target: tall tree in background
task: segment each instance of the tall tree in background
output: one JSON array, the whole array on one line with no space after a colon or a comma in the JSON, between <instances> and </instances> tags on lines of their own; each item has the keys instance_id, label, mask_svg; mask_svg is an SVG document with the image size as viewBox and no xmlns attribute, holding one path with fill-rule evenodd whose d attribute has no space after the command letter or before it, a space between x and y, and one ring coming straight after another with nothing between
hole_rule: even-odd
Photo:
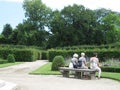
<instances>
[{"instance_id":1,"label":"tall tree in background","mask_svg":"<svg viewBox=\"0 0 120 90\"><path fill-rule=\"evenodd\" d=\"M0 36L0 43L9 44L23 45L47 47L47 48L56 47L70 46L81 45L97 45L114 43L115 42L120 41L120 17L119 13L113 12L111 10L107 10L103 8L102 9L92 10L89 9L84 7L85 6L75 4L71 6L71 5L64 7L61 11L57 10L53 11L44 4L43 4L41 0L24 0L23 7L25 11L25 15L26 19L22 22L24 23L19 23L13 31L10 25L11 24L6 24L4 27L2 34ZM47 28L48 30L45 29Z\"/></svg>"},{"instance_id":2,"label":"tall tree in background","mask_svg":"<svg viewBox=\"0 0 120 90\"><path fill-rule=\"evenodd\" d=\"M23 7L25 11L26 22L25 25L27 26L24 26L24 31L28 32L27 33L27 35L25 35L29 38L27 40L29 45L43 46L47 46L46 45L48 39L47 38L49 37L47 37L49 33L45 30L45 29L49 27L49 23L51 15L52 10L49 8L44 4L43 4L41 0L25 0L23 6ZM34 41L31 41L32 40Z\"/></svg>"},{"instance_id":3,"label":"tall tree in background","mask_svg":"<svg viewBox=\"0 0 120 90\"><path fill-rule=\"evenodd\" d=\"M23 6L23 7L25 11L25 16L27 19L31 24L32 26L33 24L34 30L45 30L45 26L47 26L49 22L50 17L51 9L49 8L44 4L43 4L41 0L25 0Z\"/></svg>"},{"instance_id":4,"label":"tall tree in background","mask_svg":"<svg viewBox=\"0 0 120 90\"><path fill-rule=\"evenodd\" d=\"M118 30L120 23L120 18L119 14L110 10L107 10L103 8L102 8L100 9L95 10L96 18L97 31L95 35L96 39L95 41L99 44L108 44L113 43L117 41L118 41L119 37L118 33L119 35L119 28Z\"/></svg>"},{"instance_id":5,"label":"tall tree in background","mask_svg":"<svg viewBox=\"0 0 120 90\"><path fill-rule=\"evenodd\" d=\"M9 37L12 33L12 28L10 24L6 24L3 29L2 34L2 36L3 34L5 38L8 39Z\"/></svg>"},{"instance_id":6,"label":"tall tree in background","mask_svg":"<svg viewBox=\"0 0 120 90\"><path fill-rule=\"evenodd\" d=\"M10 36L12 34L12 30L13 30L10 24L6 24L6 26L5 24L2 32L3 37L2 38L3 43L8 44L10 44L11 43Z\"/></svg>"},{"instance_id":7,"label":"tall tree in background","mask_svg":"<svg viewBox=\"0 0 120 90\"><path fill-rule=\"evenodd\" d=\"M94 44L93 37L94 31L93 31L95 27L94 28L96 19L94 16L94 12L91 10L87 9L83 6L82 5L78 5L74 4L73 6L68 6L61 10L61 12L56 11L55 13L54 11L54 15L51 23L51 29L50 29L52 33L53 34L51 38L53 39L54 36L54 45L58 44L60 46L70 46L77 45L90 44Z\"/></svg>"},{"instance_id":8,"label":"tall tree in background","mask_svg":"<svg viewBox=\"0 0 120 90\"><path fill-rule=\"evenodd\" d=\"M106 42L107 44L117 42L118 40L118 36L119 38L118 33L120 32L117 31L117 27L119 27L120 23L120 16L114 13L111 13L107 15L107 16L102 19L104 23L104 27L105 25L104 29L106 29Z\"/></svg>"}]
</instances>

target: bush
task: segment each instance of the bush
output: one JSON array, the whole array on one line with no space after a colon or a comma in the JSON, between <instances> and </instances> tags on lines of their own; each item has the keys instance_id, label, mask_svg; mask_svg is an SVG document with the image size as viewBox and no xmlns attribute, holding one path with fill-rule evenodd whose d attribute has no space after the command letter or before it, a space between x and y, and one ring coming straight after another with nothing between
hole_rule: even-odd
<instances>
[{"instance_id":1,"label":"bush","mask_svg":"<svg viewBox=\"0 0 120 90\"><path fill-rule=\"evenodd\" d=\"M32 49L15 49L13 53L15 56L16 61L23 62L29 62L36 61L39 57L38 58L39 53L38 50Z\"/></svg>"},{"instance_id":2,"label":"bush","mask_svg":"<svg viewBox=\"0 0 120 90\"><path fill-rule=\"evenodd\" d=\"M0 64L3 64L9 62L7 60L0 58Z\"/></svg>"},{"instance_id":3,"label":"bush","mask_svg":"<svg viewBox=\"0 0 120 90\"><path fill-rule=\"evenodd\" d=\"M42 58L40 59L44 60L47 60L48 58L48 52L46 51L42 51L41 55L42 53Z\"/></svg>"},{"instance_id":4,"label":"bush","mask_svg":"<svg viewBox=\"0 0 120 90\"><path fill-rule=\"evenodd\" d=\"M15 62L15 58L13 54L9 54L7 58L8 62L13 63Z\"/></svg>"},{"instance_id":5,"label":"bush","mask_svg":"<svg viewBox=\"0 0 120 90\"><path fill-rule=\"evenodd\" d=\"M15 58L16 61L21 61L19 62L23 61L21 62L25 61L24 62L30 61L34 61L40 59L41 59L41 52L39 50L33 49L19 49L15 48L17 49L13 48L14 49L10 48L12 49L4 48L0 48L0 57L4 59L8 59L7 58L9 54L13 54Z\"/></svg>"},{"instance_id":6,"label":"bush","mask_svg":"<svg viewBox=\"0 0 120 90\"><path fill-rule=\"evenodd\" d=\"M103 70L101 71L108 72L113 72L120 73L120 67L111 67L107 66L109 67L104 67L100 68Z\"/></svg>"},{"instance_id":7,"label":"bush","mask_svg":"<svg viewBox=\"0 0 120 90\"><path fill-rule=\"evenodd\" d=\"M59 68L60 67L65 65L65 61L63 57L64 56L55 56L52 63L52 68L50 68L54 71L57 71Z\"/></svg>"}]
</instances>

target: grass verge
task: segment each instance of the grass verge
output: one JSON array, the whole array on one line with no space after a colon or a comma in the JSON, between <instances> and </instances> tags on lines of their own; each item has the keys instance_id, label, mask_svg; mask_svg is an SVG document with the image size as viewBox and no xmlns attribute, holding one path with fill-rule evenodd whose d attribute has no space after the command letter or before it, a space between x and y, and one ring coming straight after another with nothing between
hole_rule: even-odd
<instances>
[{"instance_id":1,"label":"grass verge","mask_svg":"<svg viewBox=\"0 0 120 90\"><path fill-rule=\"evenodd\" d=\"M46 64L34 71L29 74L31 74L40 75L38 74L45 75L58 75L62 74L58 71L51 71L51 67L52 63L50 62Z\"/></svg>"},{"instance_id":2,"label":"grass verge","mask_svg":"<svg viewBox=\"0 0 120 90\"><path fill-rule=\"evenodd\" d=\"M40 75L60 75L62 74L58 71L51 71L51 67L52 63L50 62L46 64L34 71L29 74ZM103 71L101 77L104 78L114 79L115 80L120 81L120 73L104 72Z\"/></svg>"},{"instance_id":3,"label":"grass verge","mask_svg":"<svg viewBox=\"0 0 120 90\"><path fill-rule=\"evenodd\" d=\"M120 81L120 73L116 73L108 72L102 72L102 73L101 77L106 78L112 79L115 80Z\"/></svg>"},{"instance_id":4,"label":"grass verge","mask_svg":"<svg viewBox=\"0 0 120 90\"><path fill-rule=\"evenodd\" d=\"M0 64L0 68L2 68L15 65L23 63L24 62L17 62L13 63L10 63Z\"/></svg>"}]
</instances>

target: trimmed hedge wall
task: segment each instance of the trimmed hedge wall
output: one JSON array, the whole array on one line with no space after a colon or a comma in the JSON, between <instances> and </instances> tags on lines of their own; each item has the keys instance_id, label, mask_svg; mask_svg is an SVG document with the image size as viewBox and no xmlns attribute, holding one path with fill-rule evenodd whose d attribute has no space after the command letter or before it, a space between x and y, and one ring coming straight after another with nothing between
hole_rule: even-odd
<instances>
[{"instance_id":1,"label":"trimmed hedge wall","mask_svg":"<svg viewBox=\"0 0 120 90\"><path fill-rule=\"evenodd\" d=\"M101 67L102 71L107 72L116 72L120 73L120 67Z\"/></svg>"},{"instance_id":2,"label":"trimmed hedge wall","mask_svg":"<svg viewBox=\"0 0 120 90\"><path fill-rule=\"evenodd\" d=\"M7 59L7 57L8 55L13 53L13 51L9 49L5 48L0 48L0 58Z\"/></svg>"},{"instance_id":3,"label":"trimmed hedge wall","mask_svg":"<svg viewBox=\"0 0 120 90\"><path fill-rule=\"evenodd\" d=\"M23 62L30 61L34 61L40 59L41 59L41 52L37 51L39 50L31 49L12 49L2 48L4 49L0 49L0 57L6 59L8 58L6 57L10 54L13 54L15 56L15 60L18 61L25 61Z\"/></svg>"},{"instance_id":4,"label":"trimmed hedge wall","mask_svg":"<svg viewBox=\"0 0 120 90\"><path fill-rule=\"evenodd\" d=\"M106 61L104 60L112 58L116 58L120 59L120 50L118 49L88 49L74 50L55 50L51 49L53 50L48 50L48 56L49 54L48 58L51 63L53 59L53 58L58 55L62 55L64 58L67 57L73 57L71 56L75 53L78 53L80 57L81 52L85 52L85 53L87 57L91 57L93 53L98 53L98 57L100 61Z\"/></svg>"},{"instance_id":5,"label":"trimmed hedge wall","mask_svg":"<svg viewBox=\"0 0 120 90\"><path fill-rule=\"evenodd\" d=\"M19 49L17 50L15 50L14 53L16 61L25 61L23 62L28 61L34 61L38 59L38 55L39 55L38 51L34 50L24 50L20 49L22 50Z\"/></svg>"},{"instance_id":6,"label":"trimmed hedge wall","mask_svg":"<svg viewBox=\"0 0 120 90\"><path fill-rule=\"evenodd\" d=\"M41 59L44 60L48 60L48 51L42 51L41 54Z\"/></svg>"}]
</instances>

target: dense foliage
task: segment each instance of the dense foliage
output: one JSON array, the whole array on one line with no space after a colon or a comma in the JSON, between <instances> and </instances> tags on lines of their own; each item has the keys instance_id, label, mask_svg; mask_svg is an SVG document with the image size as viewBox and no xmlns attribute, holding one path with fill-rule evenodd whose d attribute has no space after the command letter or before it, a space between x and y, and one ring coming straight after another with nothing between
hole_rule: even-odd
<instances>
[{"instance_id":1,"label":"dense foliage","mask_svg":"<svg viewBox=\"0 0 120 90\"><path fill-rule=\"evenodd\" d=\"M15 58L16 61L21 61L19 62L23 61L22 62L30 61L34 61L40 59L41 59L41 52L35 49L12 49L4 48L0 48L0 58L7 59L9 55L9 54L13 54Z\"/></svg>"},{"instance_id":2,"label":"dense foliage","mask_svg":"<svg viewBox=\"0 0 120 90\"><path fill-rule=\"evenodd\" d=\"M15 58L13 54L9 54L7 58L8 62L11 63L15 63Z\"/></svg>"},{"instance_id":3,"label":"dense foliage","mask_svg":"<svg viewBox=\"0 0 120 90\"><path fill-rule=\"evenodd\" d=\"M120 67L111 67L107 66L109 67L103 67L101 68L103 72L116 72L120 73Z\"/></svg>"},{"instance_id":4,"label":"dense foliage","mask_svg":"<svg viewBox=\"0 0 120 90\"><path fill-rule=\"evenodd\" d=\"M75 5L70 5L65 7L61 10L53 10L48 7L44 4L43 4L41 0L24 0L23 7L25 11L25 15L26 19L21 23L18 24L15 29L12 29L11 25L9 24L4 25L3 31L2 32L0 36L0 43L5 44L23 45L32 46L38 46L46 48L50 48L67 46L86 45L95 45L108 44L118 42L120 41L120 13L116 12L102 8L94 10L91 10L81 5L73 4Z\"/></svg>"},{"instance_id":5,"label":"dense foliage","mask_svg":"<svg viewBox=\"0 0 120 90\"><path fill-rule=\"evenodd\" d=\"M64 56L62 56L58 55L60 56L55 56L53 60L51 69L54 71L60 70L59 69L59 67L64 66L65 62L64 58L62 57Z\"/></svg>"},{"instance_id":6,"label":"dense foliage","mask_svg":"<svg viewBox=\"0 0 120 90\"><path fill-rule=\"evenodd\" d=\"M8 60L7 60L0 58L0 64L8 63Z\"/></svg>"},{"instance_id":7,"label":"dense foliage","mask_svg":"<svg viewBox=\"0 0 120 90\"><path fill-rule=\"evenodd\" d=\"M92 54L96 52L97 54L98 52L98 57L101 63L102 62L103 62L109 59L115 58L120 60L120 50L118 49L85 49L71 50L56 50L52 49L48 51L49 59L50 62L52 62L53 58L58 55L62 55L64 58L71 58L74 53L77 53L80 57L81 52L85 52L86 54L86 58L90 59L89 58L93 55Z\"/></svg>"}]
</instances>

